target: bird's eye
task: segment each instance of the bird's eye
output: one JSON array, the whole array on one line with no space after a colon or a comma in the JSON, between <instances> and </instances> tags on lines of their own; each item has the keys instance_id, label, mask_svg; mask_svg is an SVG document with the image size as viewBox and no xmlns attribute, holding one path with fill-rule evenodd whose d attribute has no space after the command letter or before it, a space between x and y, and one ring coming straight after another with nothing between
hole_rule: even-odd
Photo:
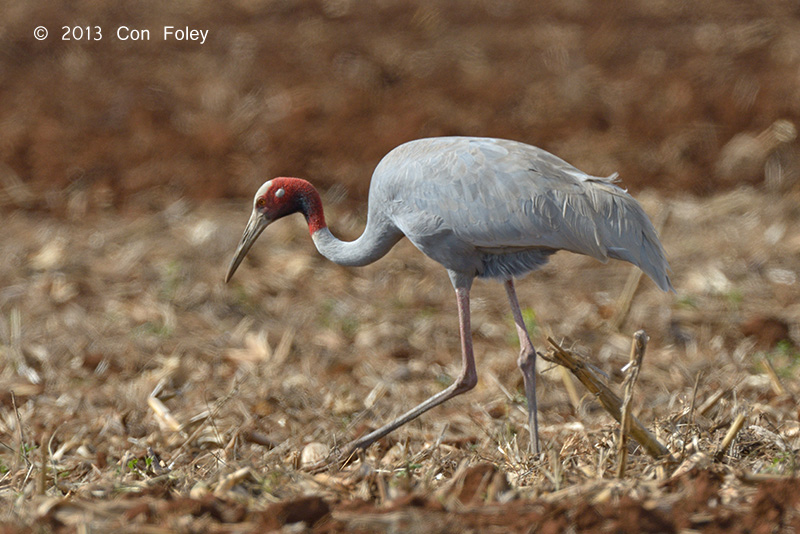
<instances>
[{"instance_id":1,"label":"bird's eye","mask_svg":"<svg viewBox=\"0 0 800 534\"><path fill-rule=\"evenodd\" d=\"M260 209L265 207L266 203L265 199L262 197L261 197L257 199L256 203L256 207Z\"/></svg>"}]
</instances>

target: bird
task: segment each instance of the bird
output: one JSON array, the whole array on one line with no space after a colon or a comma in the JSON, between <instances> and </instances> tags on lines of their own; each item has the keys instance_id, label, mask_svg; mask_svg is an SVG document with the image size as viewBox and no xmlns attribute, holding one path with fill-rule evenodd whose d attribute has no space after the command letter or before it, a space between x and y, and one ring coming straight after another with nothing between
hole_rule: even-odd
<instances>
[{"instance_id":1,"label":"bird","mask_svg":"<svg viewBox=\"0 0 800 534\"><path fill-rule=\"evenodd\" d=\"M345 457L369 445L436 406L475 387L478 381L470 323L470 291L475 279L495 279L503 283L521 347L516 363L522 374L527 407L530 450L539 455L538 415L535 377L536 355L516 294L515 280L544 266L552 255L561 250L589 256L606 263L609 257L636 265L663 291L673 291L666 254L653 225L639 203L619 185L617 173L605 177L591 176L543 149L517 141L493 138L453 136L417 139L400 145L383 157L374 170L369 187L366 226L361 236L352 241L341 241L327 227L320 195L311 183L301 178L277 177L264 182L254 196L252 212L224 279L229 281L260 234L274 221L297 212L305 216L311 238L320 254L339 265L356 267L370 264L386 255L403 237L446 269L455 292L461 344L461 372L452 384L395 419L344 446Z\"/></svg>"}]
</instances>

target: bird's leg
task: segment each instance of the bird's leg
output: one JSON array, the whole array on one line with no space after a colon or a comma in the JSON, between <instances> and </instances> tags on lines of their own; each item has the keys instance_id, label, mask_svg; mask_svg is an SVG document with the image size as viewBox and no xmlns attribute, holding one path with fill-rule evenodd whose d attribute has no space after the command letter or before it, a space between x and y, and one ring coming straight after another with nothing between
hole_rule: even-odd
<instances>
[{"instance_id":1,"label":"bird's leg","mask_svg":"<svg viewBox=\"0 0 800 534\"><path fill-rule=\"evenodd\" d=\"M538 434L538 417L535 376L536 354L523 319L516 293L513 279L508 279L504 283L510 304L520 344L520 352L518 360L518 366L522 372L525 392L528 408L528 420L531 446L536 454L540 453Z\"/></svg>"},{"instance_id":2,"label":"bird's leg","mask_svg":"<svg viewBox=\"0 0 800 534\"><path fill-rule=\"evenodd\" d=\"M456 293L458 308L462 355L462 370L456 381L444 390L436 394L401 416L376 430L352 442L345 447L344 454L341 459L346 460L358 449L365 449L371 444L406 423L416 418L423 413L444 402L475 387L478 379L474 360L470 319L469 288L456 288Z\"/></svg>"}]
</instances>

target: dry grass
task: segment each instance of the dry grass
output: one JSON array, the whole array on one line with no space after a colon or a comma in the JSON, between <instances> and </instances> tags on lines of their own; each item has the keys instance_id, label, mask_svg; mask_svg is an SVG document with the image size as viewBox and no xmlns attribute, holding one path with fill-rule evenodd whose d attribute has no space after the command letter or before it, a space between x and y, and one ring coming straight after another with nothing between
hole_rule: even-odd
<instances>
[{"instance_id":1,"label":"dry grass","mask_svg":"<svg viewBox=\"0 0 800 534\"><path fill-rule=\"evenodd\" d=\"M445 386L458 373L458 335L454 298L444 271L404 242L378 264L348 270L328 263L314 252L300 216L278 222L263 236L232 283L225 287L221 279L248 213L245 205L193 205L181 201L148 215L97 214L79 222L18 211L6 216L0 263L0 393L0 522L68 533L81 524L105 531L134 521L135 530L157 532L167 529L236 532L305 520L326 531L387 529L394 525L435 525L447 510L463 510L458 520L477 526L482 513L506 521L533 516L567 520L565 502L591 507L599 521L614 502L621 519L632 501L678 528L697 528L768 505L763 488L795 474L798 448L797 398L798 280L797 194L778 196L743 188L709 200L673 199L662 235L672 263L677 295L664 295L648 280L641 283L619 332L609 326L630 267L566 254L519 285L520 298L541 350L550 334L597 367L617 389L628 356L631 332L643 326L651 339L633 399L633 411L681 463L678 469L654 461L631 442L625 480L614 479L616 424L579 385L577 406L572 405L560 371L540 361L540 409L545 453L536 459L527 454L526 420L510 312L496 283L478 283L474 289L473 324L480 379L477 389L436 409L384 439L352 467L311 475L301 467ZM774 316L790 325L790 342L741 335L739 324ZM338 232L350 238L359 232L363 217L334 204L329 217ZM747 417L729 447L718 447L739 413ZM794 504L783 504L777 521L797 522ZM655 196L641 195L650 214L664 208Z\"/></svg>"},{"instance_id":2,"label":"dry grass","mask_svg":"<svg viewBox=\"0 0 800 534\"><path fill-rule=\"evenodd\" d=\"M799 263L798 156L800 29L796 0L679 2L624 0L611 8L599 1L383 0L370 9L350 0L231 0L220 3L143 1L108 7L99 2L6 2L0 24L0 459L0 532L168 531L197 532L539 531L692 532L800 530L797 513ZM472 302L480 385L382 440L349 469L311 474L304 470L332 449L446 386L459 370L455 300L445 273L405 242L373 267L344 270L318 257L299 217L273 225L228 287L221 280L247 215L247 205L198 202L249 195L266 177L283 174L306 177L329 190L330 220L345 238L358 235L364 216L335 200L364 198L373 165L391 148L412 138L451 134L502 136L535 143L598 175L618 171L662 229L679 294L665 295L628 266L564 254L517 288L540 351L550 336L595 368L595 375L619 392L633 332L644 327L651 340L631 402L632 411L679 460L678 468L653 460L629 441L625 479L615 478L617 425L564 369L540 362L540 406L545 455L530 457L514 330L503 292L496 284L477 283ZM211 30L207 44L118 41L110 33L121 24L152 29L173 23ZM98 24L109 38L101 42L61 42L57 29L64 24ZM31 30L42 23L52 32L48 41L34 41ZM686 190L708 198L680 197Z\"/></svg>"}]
</instances>

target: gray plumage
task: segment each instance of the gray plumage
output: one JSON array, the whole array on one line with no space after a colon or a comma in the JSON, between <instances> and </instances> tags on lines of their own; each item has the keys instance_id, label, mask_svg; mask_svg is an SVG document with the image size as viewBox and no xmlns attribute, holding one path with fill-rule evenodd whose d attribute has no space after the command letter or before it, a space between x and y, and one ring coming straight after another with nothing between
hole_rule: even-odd
<instances>
[{"instance_id":1,"label":"gray plumage","mask_svg":"<svg viewBox=\"0 0 800 534\"><path fill-rule=\"evenodd\" d=\"M615 184L616 175L604 178L589 175L544 150L515 141L484 138L444 137L417 140L399 146L385 156L374 171L369 193L368 223L362 237L350 243L337 242L330 234L314 240L321 252L332 260L345 265L364 265L384 255L403 234L424 253L451 271L467 278L481 277L500 278L519 277L546 264L550 255L561 249L591 256L605 263L610 258L627 261L639 267L663 290L672 290L664 250L650 221L636 200Z\"/></svg>"},{"instance_id":2,"label":"gray plumage","mask_svg":"<svg viewBox=\"0 0 800 534\"><path fill-rule=\"evenodd\" d=\"M462 371L452 385L394 420L347 445L344 456L371 443L437 405L474 387L478 380L471 337L469 293L474 277L503 279L520 343L518 365L522 373L528 409L531 448L539 453L535 367L536 353L527 331L515 291L514 279L546 264L552 254L561 249L587 255L604 262L611 258L627 261L641 268L663 290L672 290L666 256L653 227L640 205L615 183L616 175L606 178L589 175L544 150L514 141L484 138L448 137L416 140L395 148L381 160L372 177L366 227L360 238L347 243L336 238L327 227L319 194L307 181L296 178L278 178L265 182L256 193L252 214L228 270L225 281L229 280L261 232L273 221L297 211L306 216L313 241L320 253L336 263L351 266L368 265L383 256L405 235L418 249L447 268L456 293L461 341Z\"/></svg>"}]
</instances>

